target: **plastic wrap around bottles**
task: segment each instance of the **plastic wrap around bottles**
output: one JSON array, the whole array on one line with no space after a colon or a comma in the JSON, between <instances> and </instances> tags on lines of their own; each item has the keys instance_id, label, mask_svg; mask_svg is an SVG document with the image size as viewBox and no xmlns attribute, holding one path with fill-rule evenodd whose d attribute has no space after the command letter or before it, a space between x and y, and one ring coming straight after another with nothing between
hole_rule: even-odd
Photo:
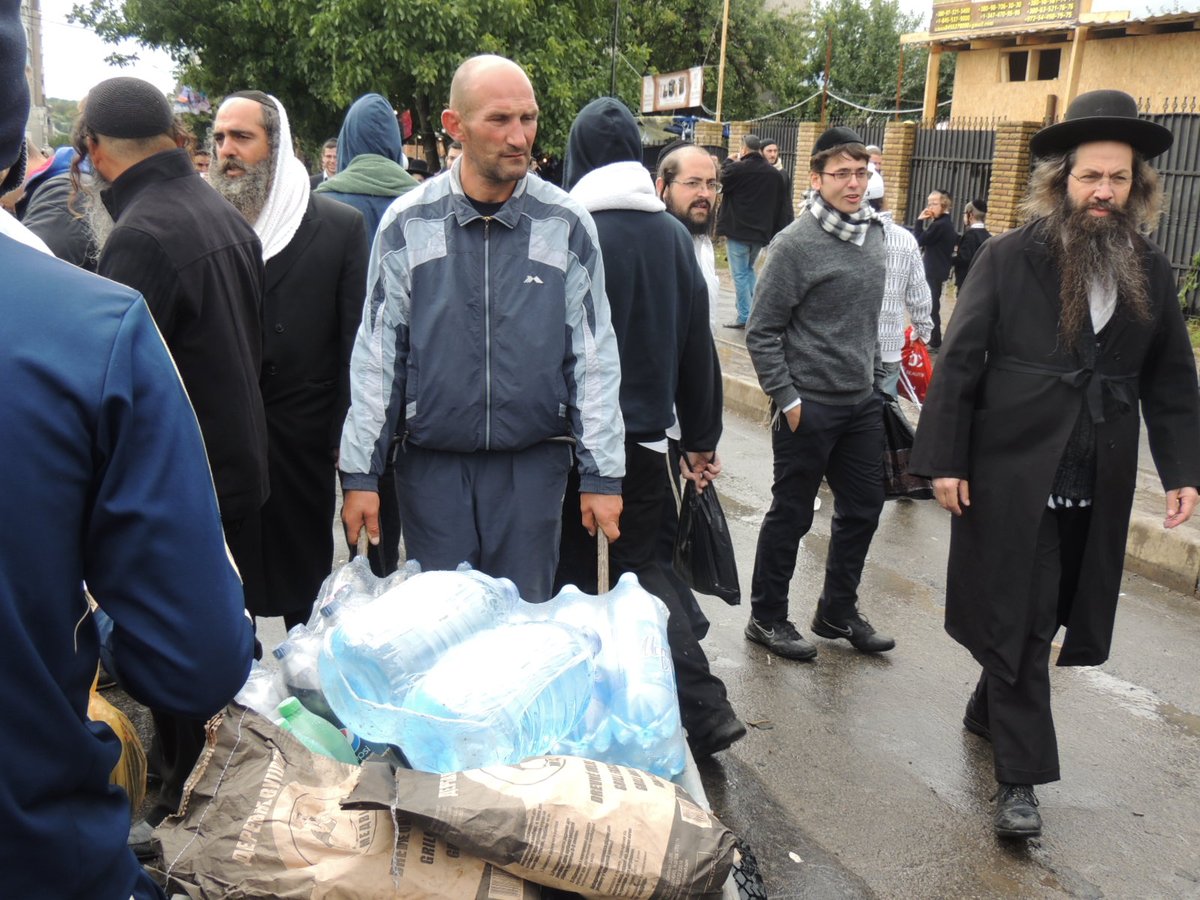
<instances>
[{"instance_id":1,"label":"plastic wrap around bottles","mask_svg":"<svg viewBox=\"0 0 1200 900\"><path fill-rule=\"evenodd\" d=\"M601 639L590 629L550 622L527 621L497 626L477 633L444 653L435 665L410 689L395 720L397 742L414 768L443 773L498 764L512 764L530 756L544 754L571 731L591 700L596 657Z\"/></svg>"},{"instance_id":2,"label":"plastic wrap around bottles","mask_svg":"<svg viewBox=\"0 0 1200 900\"><path fill-rule=\"evenodd\" d=\"M506 579L494 579L477 571L433 571L411 576L345 615L325 634L319 657L320 685L333 712L353 733L369 741L399 745L396 714L413 684L448 650L479 631L501 623L511 615L519 600L515 586ZM472 668L478 681L491 677L487 669Z\"/></svg>"},{"instance_id":3,"label":"plastic wrap around bottles","mask_svg":"<svg viewBox=\"0 0 1200 900\"><path fill-rule=\"evenodd\" d=\"M635 575L626 573L609 593L598 596L587 595L569 584L555 597L531 611L532 616L596 630L603 646L597 660L593 695L590 705L571 733L555 749L560 752L639 768L670 778L683 770L686 754L672 661L667 640L667 611L662 602L641 587Z\"/></svg>"}]
</instances>

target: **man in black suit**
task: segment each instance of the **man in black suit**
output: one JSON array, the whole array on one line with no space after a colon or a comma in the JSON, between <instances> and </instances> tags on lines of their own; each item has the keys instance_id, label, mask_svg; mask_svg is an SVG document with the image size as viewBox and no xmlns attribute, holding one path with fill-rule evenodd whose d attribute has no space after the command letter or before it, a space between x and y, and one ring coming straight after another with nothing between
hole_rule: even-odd
<instances>
[{"instance_id":1,"label":"man in black suit","mask_svg":"<svg viewBox=\"0 0 1200 900\"><path fill-rule=\"evenodd\" d=\"M310 190L304 165L294 154L286 112L277 99L256 90L228 96L217 112L213 129L215 158L210 170L210 183L252 223L262 243L266 277L263 307L263 361L260 381L267 420L270 497L261 510L260 527L264 585L258 596L247 596L247 608L255 616L282 616L288 628L308 619L319 586L332 567L336 451L349 398L349 360L365 297L367 245L361 212Z\"/></svg>"},{"instance_id":2,"label":"man in black suit","mask_svg":"<svg viewBox=\"0 0 1200 900\"><path fill-rule=\"evenodd\" d=\"M926 278L931 291L932 305L933 332L928 346L930 350L936 350L941 346L942 334L940 314L940 298L943 285L950 273L952 265L952 256L958 240L958 236L950 217L951 199L947 191L935 190L928 195L926 208L919 215L915 231L919 246L922 248Z\"/></svg>"},{"instance_id":3,"label":"man in black suit","mask_svg":"<svg viewBox=\"0 0 1200 900\"><path fill-rule=\"evenodd\" d=\"M311 189L314 189L322 183L337 174L337 151L338 143L337 138L331 138L324 142L322 150L321 169L317 174L311 176L309 180Z\"/></svg>"}]
</instances>

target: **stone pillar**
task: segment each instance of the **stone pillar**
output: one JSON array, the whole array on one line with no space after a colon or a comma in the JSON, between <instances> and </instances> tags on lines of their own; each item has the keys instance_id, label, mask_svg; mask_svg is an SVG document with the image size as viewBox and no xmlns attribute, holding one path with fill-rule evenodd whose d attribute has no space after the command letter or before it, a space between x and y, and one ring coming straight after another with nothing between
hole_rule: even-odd
<instances>
[{"instance_id":1,"label":"stone pillar","mask_svg":"<svg viewBox=\"0 0 1200 900\"><path fill-rule=\"evenodd\" d=\"M819 122L801 122L798 126L796 144L795 163L792 175L793 201L793 210L798 209L803 199L804 195L810 188L810 167L811 153L813 146L823 130Z\"/></svg>"},{"instance_id":2,"label":"stone pillar","mask_svg":"<svg viewBox=\"0 0 1200 900\"><path fill-rule=\"evenodd\" d=\"M894 221L901 223L906 221L908 195L911 177L911 168L915 147L918 125L914 122L901 122L891 121L886 124L883 146L883 174L885 186L885 208L892 212Z\"/></svg>"},{"instance_id":3,"label":"stone pillar","mask_svg":"<svg viewBox=\"0 0 1200 900\"><path fill-rule=\"evenodd\" d=\"M696 122L694 138L695 144L706 146L725 146L722 123L706 121Z\"/></svg>"},{"instance_id":4,"label":"stone pillar","mask_svg":"<svg viewBox=\"0 0 1200 900\"><path fill-rule=\"evenodd\" d=\"M729 123L729 135L727 149L730 157L740 153L742 138L747 134L753 133L752 123L747 121L735 121Z\"/></svg>"},{"instance_id":5,"label":"stone pillar","mask_svg":"<svg viewBox=\"0 0 1200 900\"><path fill-rule=\"evenodd\" d=\"M1027 189L1031 165L1030 140L1035 132L1041 128L1040 122L997 122L988 197L987 227L992 234L998 234L1019 225L1018 207Z\"/></svg>"}]
</instances>

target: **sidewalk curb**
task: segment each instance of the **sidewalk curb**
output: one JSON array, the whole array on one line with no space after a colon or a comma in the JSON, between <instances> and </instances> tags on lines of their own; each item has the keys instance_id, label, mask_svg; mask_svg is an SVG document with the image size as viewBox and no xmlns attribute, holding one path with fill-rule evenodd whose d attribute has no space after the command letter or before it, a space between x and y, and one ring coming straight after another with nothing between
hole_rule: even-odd
<instances>
[{"instance_id":1,"label":"sidewalk curb","mask_svg":"<svg viewBox=\"0 0 1200 900\"><path fill-rule=\"evenodd\" d=\"M1160 518L1134 511L1131 516L1124 563L1127 569L1172 590L1193 596L1200 596L1200 541L1184 533L1165 529ZM722 372L725 410L761 425L768 424L769 401L757 382Z\"/></svg>"}]
</instances>

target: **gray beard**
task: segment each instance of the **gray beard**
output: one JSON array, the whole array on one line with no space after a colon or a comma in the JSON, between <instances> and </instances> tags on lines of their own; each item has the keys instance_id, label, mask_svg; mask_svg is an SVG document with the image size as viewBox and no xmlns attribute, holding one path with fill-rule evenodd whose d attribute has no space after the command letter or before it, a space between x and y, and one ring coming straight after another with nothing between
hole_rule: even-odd
<instances>
[{"instance_id":1,"label":"gray beard","mask_svg":"<svg viewBox=\"0 0 1200 900\"><path fill-rule=\"evenodd\" d=\"M1090 289L1095 279L1109 279L1117 288L1117 311L1126 310L1135 320L1146 321L1151 317L1147 279L1139 251L1141 240L1135 225L1123 210L1108 205L1109 216L1093 217L1085 207L1074 208L1064 205L1045 219L1045 234L1053 257L1061 273L1060 302L1060 336L1065 344L1078 347L1091 333Z\"/></svg>"},{"instance_id":2,"label":"gray beard","mask_svg":"<svg viewBox=\"0 0 1200 900\"><path fill-rule=\"evenodd\" d=\"M209 183L253 225L257 220L269 197L273 178L273 159L270 157L256 164L244 164L234 159L216 160L210 165ZM245 173L234 178L228 176L229 169L240 169Z\"/></svg>"},{"instance_id":3,"label":"gray beard","mask_svg":"<svg viewBox=\"0 0 1200 900\"><path fill-rule=\"evenodd\" d=\"M74 201L76 210L83 218L92 239L95 256L98 259L116 224L101 200L100 193L112 185L97 172L89 174L81 174L79 188Z\"/></svg>"}]
</instances>

